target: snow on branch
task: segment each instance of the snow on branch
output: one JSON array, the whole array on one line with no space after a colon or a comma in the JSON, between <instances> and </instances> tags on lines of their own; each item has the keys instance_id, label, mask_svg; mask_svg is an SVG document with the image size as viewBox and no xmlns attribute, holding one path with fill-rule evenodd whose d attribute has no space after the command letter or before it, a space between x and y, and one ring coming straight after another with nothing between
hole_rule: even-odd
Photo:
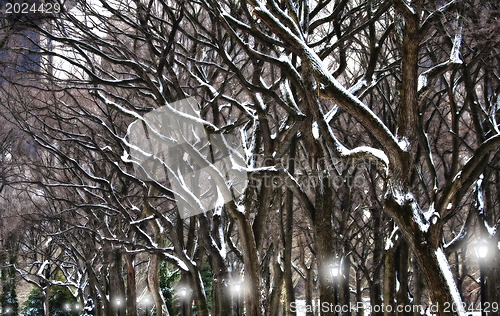
<instances>
[{"instance_id":1,"label":"snow on branch","mask_svg":"<svg viewBox=\"0 0 500 316\"><path fill-rule=\"evenodd\" d=\"M374 159L381 163L386 174L388 173L389 163L389 159L385 152L381 150L367 146L361 146L351 149L346 148L336 137L328 124L329 121L336 112L336 107L325 115L320 107L317 107L319 121L313 123L312 129L313 135L318 140L321 134L326 136L326 140L334 151L343 159L358 158Z\"/></svg>"},{"instance_id":2,"label":"snow on branch","mask_svg":"<svg viewBox=\"0 0 500 316\"><path fill-rule=\"evenodd\" d=\"M388 169L389 164L389 160L386 154L382 150L374 148L367 146L360 146L353 149L348 149L339 143L337 147L338 151L342 159L361 158L374 159L382 163L386 174Z\"/></svg>"},{"instance_id":3,"label":"snow on branch","mask_svg":"<svg viewBox=\"0 0 500 316\"><path fill-rule=\"evenodd\" d=\"M443 248L445 249L446 253L450 253L456 251L462 246L463 242L467 240L468 233L472 230L472 225L474 224L474 220L476 216L475 212L471 211L469 211L465 222L462 226L460 232L449 242L445 244Z\"/></svg>"},{"instance_id":4,"label":"snow on branch","mask_svg":"<svg viewBox=\"0 0 500 316\"><path fill-rule=\"evenodd\" d=\"M428 70L419 75L418 82L418 90L420 96L429 88L430 83L430 79L434 78L442 74L450 69L454 66L462 64L462 61L459 56L462 39L463 20L459 14L457 18L458 29L453 42L453 46L448 60L432 67Z\"/></svg>"},{"instance_id":5,"label":"snow on branch","mask_svg":"<svg viewBox=\"0 0 500 316\"><path fill-rule=\"evenodd\" d=\"M265 7L261 1L253 0L249 2L254 8L254 12L262 21L294 50L301 58L303 62L310 70L320 85L319 92L322 97L333 100L344 110L354 117L381 143L391 160L398 160L402 151L398 144L397 140L380 118L369 108L339 83L329 72L319 56L300 38L286 26L274 15ZM375 156L381 157L378 152Z\"/></svg>"},{"instance_id":6,"label":"snow on branch","mask_svg":"<svg viewBox=\"0 0 500 316\"><path fill-rule=\"evenodd\" d=\"M320 84L319 91L321 96L333 100L337 105L354 117L376 138L390 155L391 158L396 159L402 151L398 144L397 140L387 127L374 112L338 82L326 69L318 55L311 49L304 45L303 57L306 61L312 72ZM381 157L377 153L375 156Z\"/></svg>"},{"instance_id":7,"label":"snow on branch","mask_svg":"<svg viewBox=\"0 0 500 316\"><path fill-rule=\"evenodd\" d=\"M394 6L406 17L410 17L416 15L416 13L413 7L405 0L393 0Z\"/></svg>"},{"instance_id":8,"label":"snow on branch","mask_svg":"<svg viewBox=\"0 0 500 316\"><path fill-rule=\"evenodd\" d=\"M422 34L426 32L434 22L438 19L446 12L450 10L460 3L462 1L460 0L453 0L448 3L442 6L433 12L425 19L420 28L420 33Z\"/></svg>"},{"instance_id":9,"label":"snow on branch","mask_svg":"<svg viewBox=\"0 0 500 316\"><path fill-rule=\"evenodd\" d=\"M464 185L470 186L472 183L473 177L477 177L477 169L482 162L484 158L488 155L490 151L499 147L500 145L500 134L497 134L484 141L476 150L474 154L456 174L452 181L444 188L443 193L437 205L437 210L442 216L446 216L445 212L450 212L454 207L447 207L452 202L455 195Z\"/></svg>"},{"instance_id":10,"label":"snow on branch","mask_svg":"<svg viewBox=\"0 0 500 316\"><path fill-rule=\"evenodd\" d=\"M500 108L500 95L497 95L497 96L496 100L492 101L491 107L490 108L490 112L488 115L488 117L490 121L493 128L497 134L500 134L500 131L496 117L497 113Z\"/></svg>"}]
</instances>

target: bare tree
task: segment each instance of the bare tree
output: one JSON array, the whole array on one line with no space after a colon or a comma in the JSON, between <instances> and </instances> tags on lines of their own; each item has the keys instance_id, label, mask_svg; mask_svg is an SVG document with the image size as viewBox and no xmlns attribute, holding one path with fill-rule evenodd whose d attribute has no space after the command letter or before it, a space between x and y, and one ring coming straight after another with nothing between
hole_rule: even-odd
<instances>
[{"instance_id":1,"label":"bare tree","mask_svg":"<svg viewBox=\"0 0 500 316\"><path fill-rule=\"evenodd\" d=\"M45 202L64 224L42 234L56 236L57 252L47 254L54 263L65 262L84 274L89 286L73 285L82 297L90 294L104 314L135 315L136 256L148 254L147 285L158 315L168 314L159 286L158 267L163 260L181 271L182 279L189 287L199 315L235 313L229 289L243 273L245 307L248 315L296 314L293 305L300 294L296 282L303 282L306 301L310 306L317 289L320 302L343 306L369 296L372 305L440 304L439 315L464 315L462 300L470 301L468 289L477 287L473 274L462 261L471 257L466 245L473 243L476 229L482 238L498 243L497 181L498 175L498 48L493 33L477 29L498 29L497 5L489 0L478 14L472 11L473 2L385 1L277 1L273 0L172 2L152 1L79 3L75 9L39 20L22 21L29 44L13 49L21 56L37 56L37 65L23 79L10 74L1 92L4 116L35 140L38 158L23 178L26 187L42 189ZM135 170L149 171L134 155L130 124L148 124L146 114L163 108L176 120L193 120L203 125L205 135L232 136L243 149L234 167L249 174L246 188L242 193L215 167L208 175L222 195L232 199L192 217L183 217L181 203L203 204L196 189L176 185L175 167L155 152L147 152L167 175L169 179L144 178ZM196 146L182 146L184 156L206 164L201 148L215 150L214 143L200 138ZM208 261L214 278L210 311L201 275L201 265ZM181 112L171 104L192 95L197 102L196 114ZM482 277L490 281L498 279L498 269L489 267ZM128 300L127 309L113 305L114 297ZM488 290L489 300L499 293L492 285ZM170 134L154 131L167 142ZM58 260L59 250L72 255ZM340 269L332 276L329 271L338 263ZM321 315L334 315L336 310L327 310ZM494 260L498 260L498 247L494 247ZM67 281L76 279L68 272ZM94 256L87 250L96 247ZM14 29L10 24L4 34Z\"/></svg>"}]
</instances>

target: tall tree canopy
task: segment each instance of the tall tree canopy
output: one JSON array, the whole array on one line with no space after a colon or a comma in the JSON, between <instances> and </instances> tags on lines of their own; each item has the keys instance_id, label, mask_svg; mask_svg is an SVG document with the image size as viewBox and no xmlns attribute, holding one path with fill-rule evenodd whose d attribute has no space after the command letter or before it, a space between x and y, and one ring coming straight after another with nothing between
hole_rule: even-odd
<instances>
[{"instance_id":1,"label":"tall tree canopy","mask_svg":"<svg viewBox=\"0 0 500 316\"><path fill-rule=\"evenodd\" d=\"M27 138L15 153L11 145L2 152L2 187L29 199L29 211L17 212L34 227L18 238L24 260L17 272L46 293L55 284L68 286L82 302L90 297L96 305L96 315L137 315L141 272L158 315L169 315L168 298L160 288L159 270L163 263L180 272L179 299L182 292L194 300L198 315L229 315L236 305L229 289L240 281L247 315L278 315L282 304L289 314L295 314L295 299L304 297L309 306L314 298L344 306L368 296L372 305L440 304L439 315L464 315L476 298L477 263L471 249L479 238L490 244L490 264L480 277L488 280L488 300L498 299L498 253L500 129L497 123L500 105L498 20L499 6L496 1L319 0L175 1L76 1L59 12L8 15L3 19L0 46L2 56L0 101L4 122ZM133 124L142 125L163 144L180 145L174 149L140 147L130 138ZM228 169L246 174L246 184L239 187L230 174L215 164L219 154L230 157ZM181 213L181 204L201 206L211 193L217 202L193 217ZM191 128L176 136L165 128L184 121L201 126L201 133ZM202 273L208 262L213 279L209 305ZM155 177L134 151L151 160L165 177ZM146 117L156 109L168 116L168 120L154 123ZM191 110L180 109L174 103L192 97ZM185 162L189 172L171 164L166 156ZM6 176L3 171L14 163L23 171ZM208 172L202 179L194 172L201 166ZM202 181L214 183L205 192ZM328 272L338 264L339 274ZM334 309L321 314L335 315Z\"/></svg>"}]
</instances>

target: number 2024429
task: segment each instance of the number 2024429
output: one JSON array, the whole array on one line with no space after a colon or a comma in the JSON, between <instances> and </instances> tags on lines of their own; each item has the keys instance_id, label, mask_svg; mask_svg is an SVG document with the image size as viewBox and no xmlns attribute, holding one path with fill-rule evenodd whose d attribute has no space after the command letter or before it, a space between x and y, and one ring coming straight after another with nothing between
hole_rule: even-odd
<instances>
[{"instance_id":1,"label":"number 2024429","mask_svg":"<svg viewBox=\"0 0 500 316\"><path fill-rule=\"evenodd\" d=\"M56 14L60 13L62 9L61 4L57 3L45 3L43 2L38 4L36 3L32 4L26 3L5 3L4 13L7 14L38 14L36 13L43 14Z\"/></svg>"}]
</instances>

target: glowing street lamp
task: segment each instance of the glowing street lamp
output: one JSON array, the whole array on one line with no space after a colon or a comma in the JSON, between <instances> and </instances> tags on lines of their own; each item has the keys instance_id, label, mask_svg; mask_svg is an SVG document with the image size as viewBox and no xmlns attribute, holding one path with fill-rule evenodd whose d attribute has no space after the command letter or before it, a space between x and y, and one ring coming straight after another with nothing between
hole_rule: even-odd
<instances>
[{"instance_id":1,"label":"glowing street lamp","mask_svg":"<svg viewBox=\"0 0 500 316\"><path fill-rule=\"evenodd\" d=\"M185 298L187 295L187 290L183 288L183 289L180 290L179 295L183 298Z\"/></svg>"},{"instance_id":2,"label":"glowing street lamp","mask_svg":"<svg viewBox=\"0 0 500 316\"><path fill-rule=\"evenodd\" d=\"M150 311L152 303L151 298L149 296L145 296L142 301L143 304L146 311L146 316L148 316L150 313Z\"/></svg>"},{"instance_id":3,"label":"glowing street lamp","mask_svg":"<svg viewBox=\"0 0 500 316\"><path fill-rule=\"evenodd\" d=\"M242 315L240 313L239 303L240 299L241 285L240 283L233 283L231 286L231 290L233 294L236 298L236 315L238 316Z\"/></svg>"},{"instance_id":4,"label":"glowing street lamp","mask_svg":"<svg viewBox=\"0 0 500 316\"><path fill-rule=\"evenodd\" d=\"M187 307L186 307L188 299L188 290L185 288L180 288L179 293L180 299L181 297L182 305L182 315L185 316L186 314Z\"/></svg>"},{"instance_id":5,"label":"glowing street lamp","mask_svg":"<svg viewBox=\"0 0 500 316\"><path fill-rule=\"evenodd\" d=\"M479 259L483 259L487 258L489 250L489 246L486 240L483 239L476 244L474 248L475 250L476 255Z\"/></svg>"},{"instance_id":6,"label":"glowing street lamp","mask_svg":"<svg viewBox=\"0 0 500 316\"><path fill-rule=\"evenodd\" d=\"M474 248L476 255L479 260L480 279L480 283L481 313L483 315L487 315L487 313L483 313L483 308L485 307L486 299L485 273L484 270L489 251L489 245L486 239L482 239L476 244Z\"/></svg>"},{"instance_id":7,"label":"glowing street lamp","mask_svg":"<svg viewBox=\"0 0 500 316\"><path fill-rule=\"evenodd\" d=\"M71 311L72 308L71 303L66 303L64 306L64 310L68 312L72 312Z\"/></svg>"},{"instance_id":8,"label":"glowing street lamp","mask_svg":"<svg viewBox=\"0 0 500 316\"><path fill-rule=\"evenodd\" d=\"M339 276L340 272L340 265L338 263L334 263L330 265L330 273L332 277L334 280Z\"/></svg>"},{"instance_id":9,"label":"glowing street lamp","mask_svg":"<svg viewBox=\"0 0 500 316\"><path fill-rule=\"evenodd\" d=\"M242 286L238 283L234 284L233 283L232 289L234 293L239 294L241 287Z\"/></svg>"},{"instance_id":10,"label":"glowing street lamp","mask_svg":"<svg viewBox=\"0 0 500 316\"><path fill-rule=\"evenodd\" d=\"M111 308L113 311L117 316L121 315L125 313L124 309L126 302L124 298L120 296L115 296L111 298L110 301Z\"/></svg>"},{"instance_id":11,"label":"glowing street lamp","mask_svg":"<svg viewBox=\"0 0 500 316\"><path fill-rule=\"evenodd\" d=\"M340 276L341 272L339 263L335 262L336 263L332 263L329 268L332 279L334 290L334 303L336 307L338 304L338 284L337 280Z\"/></svg>"}]
</instances>

